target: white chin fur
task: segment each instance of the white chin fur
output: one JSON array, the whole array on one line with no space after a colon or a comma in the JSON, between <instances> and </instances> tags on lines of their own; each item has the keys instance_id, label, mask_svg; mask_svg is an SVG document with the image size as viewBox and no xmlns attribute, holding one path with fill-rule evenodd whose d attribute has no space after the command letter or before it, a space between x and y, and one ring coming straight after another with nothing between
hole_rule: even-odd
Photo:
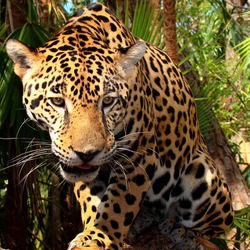
<instances>
[{"instance_id":1,"label":"white chin fur","mask_svg":"<svg viewBox=\"0 0 250 250\"><path fill-rule=\"evenodd\" d=\"M96 171L84 174L85 173L79 174L81 173L69 173L63 170L60 165L60 172L63 178L67 181L71 183L74 183L80 181L85 183L94 181L98 175L99 171L99 167Z\"/></svg>"}]
</instances>

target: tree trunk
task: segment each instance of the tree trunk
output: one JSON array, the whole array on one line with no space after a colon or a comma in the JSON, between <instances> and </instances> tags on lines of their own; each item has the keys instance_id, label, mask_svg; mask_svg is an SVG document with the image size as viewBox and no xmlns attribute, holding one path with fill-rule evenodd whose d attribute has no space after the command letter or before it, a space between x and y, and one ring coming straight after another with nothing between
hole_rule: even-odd
<instances>
[{"instance_id":1,"label":"tree trunk","mask_svg":"<svg viewBox=\"0 0 250 250\"><path fill-rule=\"evenodd\" d=\"M176 27L176 14L175 9L176 1L174 0L163 0L164 12L164 32L166 44L166 50L168 54L175 64L179 63L178 62L178 48L177 44Z\"/></svg>"},{"instance_id":2,"label":"tree trunk","mask_svg":"<svg viewBox=\"0 0 250 250\"><path fill-rule=\"evenodd\" d=\"M19 27L26 22L26 18L20 11L20 6L23 10L27 9L27 0L17 0L9 1L10 0L6 1L6 7L7 11L5 13L8 15L5 17L6 21L6 25L7 23L9 27L8 29L8 33L10 33L14 31L15 29ZM0 6L3 8L4 10L4 6Z\"/></svg>"}]
</instances>

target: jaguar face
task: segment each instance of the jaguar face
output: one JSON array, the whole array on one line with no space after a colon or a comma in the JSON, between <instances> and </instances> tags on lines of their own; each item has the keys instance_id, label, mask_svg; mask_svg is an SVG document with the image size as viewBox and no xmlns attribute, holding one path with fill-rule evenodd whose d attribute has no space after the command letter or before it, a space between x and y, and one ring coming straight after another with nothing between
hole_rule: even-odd
<instances>
[{"instance_id":1,"label":"jaguar face","mask_svg":"<svg viewBox=\"0 0 250 250\"><path fill-rule=\"evenodd\" d=\"M116 152L117 146L116 142L126 126L130 118L126 109L128 103L130 92L130 87L129 78L133 73L135 64L142 56L145 50L145 43L139 43L133 46L123 55L117 50L102 50L103 54L97 56L95 53L81 53L77 51L73 51L61 53L59 49L54 52L45 46L34 52L24 45L16 41L11 41L20 47L18 52L26 50L21 61L27 65L23 66L16 64L15 68L16 72L22 79L24 88L23 101L29 117L37 123L44 129L48 130L51 138L51 142L52 152L57 156L62 176L67 180L71 182L75 182L81 180L86 182L94 180L98 174L100 167L111 162ZM135 54L137 57L135 61Z\"/></svg>"}]
</instances>

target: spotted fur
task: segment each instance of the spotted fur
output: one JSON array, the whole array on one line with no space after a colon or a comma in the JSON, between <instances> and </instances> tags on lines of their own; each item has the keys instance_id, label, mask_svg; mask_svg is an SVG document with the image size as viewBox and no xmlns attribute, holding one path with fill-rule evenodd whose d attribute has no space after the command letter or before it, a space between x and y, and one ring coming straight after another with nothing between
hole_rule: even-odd
<instances>
[{"instance_id":1,"label":"spotted fur","mask_svg":"<svg viewBox=\"0 0 250 250\"><path fill-rule=\"evenodd\" d=\"M166 53L132 35L130 31L103 5L95 3L76 13L57 33L52 39L37 49L33 49L15 40L8 40L7 51L15 65L15 72L23 81L23 101L29 117L50 133L53 154L57 155L62 176L67 180L74 183L76 196L81 206L82 213L83 231L70 244L69 249L84 246L93 249L97 247L116 250L121 249L125 238L130 239L136 236L153 223L158 223L163 233L170 235L173 242L180 246L183 236L178 234L187 230L196 234L212 236L221 234L230 227L233 221L233 214L230 194L226 183L222 180L214 163L208 153L199 129L196 106L189 86L179 70Z\"/></svg>"}]
</instances>

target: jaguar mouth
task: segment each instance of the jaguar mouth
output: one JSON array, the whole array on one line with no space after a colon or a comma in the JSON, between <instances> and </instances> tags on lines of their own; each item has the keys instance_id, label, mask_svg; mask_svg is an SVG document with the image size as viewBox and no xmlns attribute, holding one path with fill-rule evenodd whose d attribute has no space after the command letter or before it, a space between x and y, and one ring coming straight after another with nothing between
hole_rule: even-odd
<instances>
[{"instance_id":1,"label":"jaguar mouth","mask_svg":"<svg viewBox=\"0 0 250 250\"><path fill-rule=\"evenodd\" d=\"M98 170L99 167L90 165L71 166L68 166L62 163L60 165L62 170L67 173L69 174L84 175L92 173Z\"/></svg>"}]
</instances>

